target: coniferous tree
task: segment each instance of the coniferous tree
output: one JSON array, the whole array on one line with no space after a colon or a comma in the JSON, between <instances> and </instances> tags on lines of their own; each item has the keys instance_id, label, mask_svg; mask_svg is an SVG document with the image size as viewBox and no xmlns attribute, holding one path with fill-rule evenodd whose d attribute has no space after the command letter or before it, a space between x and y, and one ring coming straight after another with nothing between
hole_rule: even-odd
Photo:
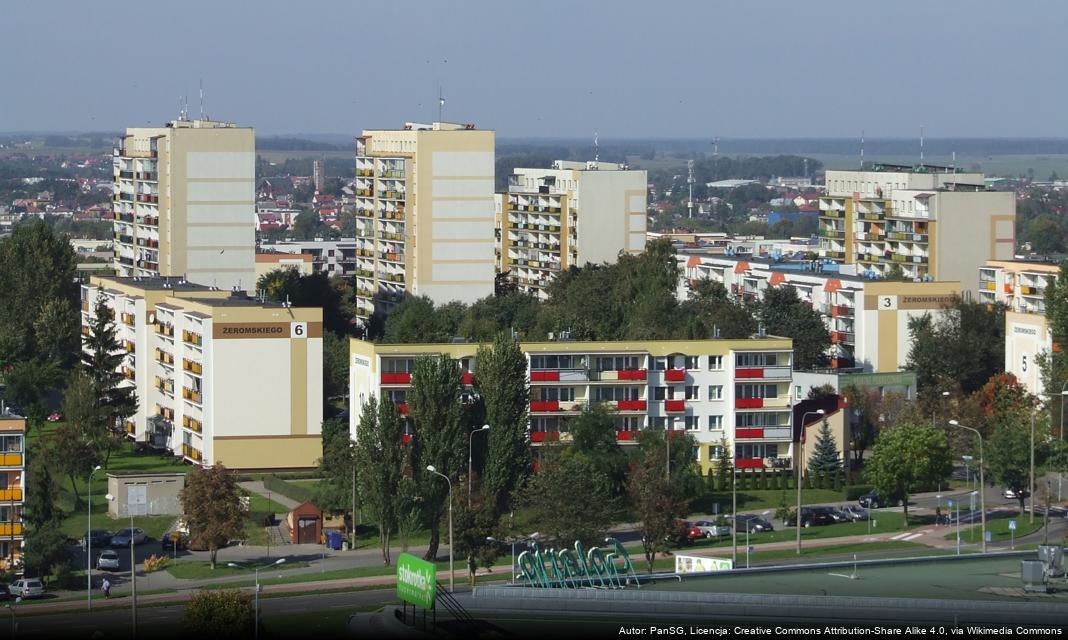
<instances>
[{"instance_id":1,"label":"coniferous tree","mask_svg":"<svg viewBox=\"0 0 1068 640\"><path fill-rule=\"evenodd\" d=\"M89 325L89 334L85 337L84 344L88 351L82 353L82 362L92 384L92 388L99 402L102 423L100 427L109 436L101 441L105 467L107 466L113 445L122 435L121 421L134 414L139 407L135 387L122 385L124 378L119 369L126 357L116 337L114 313L108 306L102 293L96 301Z\"/></svg>"},{"instance_id":2,"label":"coniferous tree","mask_svg":"<svg viewBox=\"0 0 1068 640\"><path fill-rule=\"evenodd\" d=\"M725 438L721 438L715 468L717 489L723 491L730 490L734 479L734 471L733 462L729 446Z\"/></svg>"},{"instance_id":3,"label":"coniferous tree","mask_svg":"<svg viewBox=\"0 0 1068 640\"><path fill-rule=\"evenodd\" d=\"M476 357L475 388L485 409L485 418L491 429L487 435L488 453L481 479L481 490L496 516L500 516L508 507L513 493L520 487L530 468L530 449L527 439L529 396L526 359L519 346L507 333L498 335L491 346L479 348Z\"/></svg>"},{"instance_id":4,"label":"coniferous tree","mask_svg":"<svg viewBox=\"0 0 1068 640\"><path fill-rule=\"evenodd\" d=\"M826 478L830 478L832 474L838 473L842 467L842 463L836 440L830 429L828 421L826 417L822 422L815 441L813 452L808 463L808 473L817 477L822 487Z\"/></svg>"}]
</instances>

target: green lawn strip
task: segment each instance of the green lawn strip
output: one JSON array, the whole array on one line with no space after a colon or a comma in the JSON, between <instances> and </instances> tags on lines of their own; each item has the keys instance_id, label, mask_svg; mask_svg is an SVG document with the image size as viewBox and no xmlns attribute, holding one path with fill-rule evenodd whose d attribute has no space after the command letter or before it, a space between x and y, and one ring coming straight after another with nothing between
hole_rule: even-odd
<instances>
[{"instance_id":1,"label":"green lawn strip","mask_svg":"<svg viewBox=\"0 0 1068 640\"><path fill-rule=\"evenodd\" d=\"M1003 516L987 519L986 528L992 535L992 541L1008 541L1014 536L1017 540L1021 537L1039 531L1043 526L1045 521L1044 517L1036 517L1035 522L1031 524L1028 513L1017 516ZM973 537L976 541L980 541L981 522L967 524L960 527L962 542ZM955 541L957 534L956 525L949 525L953 530L942 537L946 540ZM1015 521L1017 528L1014 534L1009 530L1009 521Z\"/></svg>"},{"instance_id":2,"label":"green lawn strip","mask_svg":"<svg viewBox=\"0 0 1068 640\"><path fill-rule=\"evenodd\" d=\"M756 490L746 490L738 489L737 494L737 502L739 510L754 510L767 509L773 512L781 506L784 490L780 489ZM715 492L698 498L691 504L692 514L708 514L714 511L713 504L719 504L718 513L729 513L732 505L732 494L728 492ZM802 489L802 502L806 505L841 502L846 500L845 490L814 489ZM796 489L785 489L787 507L796 505Z\"/></svg>"},{"instance_id":3,"label":"green lawn strip","mask_svg":"<svg viewBox=\"0 0 1068 640\"><path fill-rule=\"evenodd\" d=\"M852 522L802 528L801 536L803 541L847 536L868 535L869 529L867 521ZM873 516L870 533L874 535L906 529L903 514L899 512L877 512ZM796 540L796 531L795 527L783 528L781 521L775 520L772 525L778 528L770 532L753 533L749 535L749 544L792 541ZM695 542L688 548L729 547L732 543L731 535L718 539L702 539ZM909 521L910 527L923 525L922 520L912 516ZM738 532L738 546L744 545L746 537L744 533Z\"/></svg>"},{"instance_id":4,"label":"green lawn strip","mask_svg":"<svg viewBox=\"0 0 1068 640\"><path fill-rule=\"evenodd\" d=\"M97 587L92 593L93 610L108 608L124 608L130 603L130 593L113 593L110 599L104 598ZM70 602L86 602L85 593L63 597L46 599L25 599L17 605L19 615L23 613L23 608L33 609L37 605L41 605ZM138 590L139 601L138 606L142 606L140 598L146 596L164 594L179 593L178 589ZM43 615L56 613L51 611L39 612ZM149 607L151 602L144 605ZM35 616L38 612L32 612Z\"/></svg>"},{"instance_id":5,"label":"green lawn strip","mask_svg":"<svg viewBox=\"0 0 1068 640\"><path fill-rule=\"evenodd\" d=\"M229 567L226 562L217 562L216 567L213 571L209 561L183 560L170 564L165 569L170 575L179 579L196 580L244 575L250 575L254 568L259 567L262 573L266 567L270 567L270 571L282 571L308 567L308 562L287 562L276 566L273 562L241 563L241 568Z\"/></svg>"}]
</instances>

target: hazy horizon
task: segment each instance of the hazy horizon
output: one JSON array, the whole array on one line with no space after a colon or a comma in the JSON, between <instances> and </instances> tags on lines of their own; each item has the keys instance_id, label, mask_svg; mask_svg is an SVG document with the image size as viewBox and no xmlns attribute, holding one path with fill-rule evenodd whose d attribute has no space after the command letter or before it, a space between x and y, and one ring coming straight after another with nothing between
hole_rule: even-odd
<instances>
[{"instance_id":1,"label":"hazy horizon","mask_svg":"<svg viewBox=\"0 0 1068 640\"><path fill-rule=\"evenodd\" d=\"M454 5L427 2L361 3L329 1L295 4L274 0L247 5L191 0L181 5L46 0L5 5L5 37L0 42L0 66L9 91L0 106L0 131L119 131L128 126L159 125L177 116L179 96L187 96L190 116L200 115L199 84L203 80L205 115L254 127L261 136L354 135L364 128L397 128L405 122L437 120L439 86L445 98L444 120L474 123L507 139L592 139L594 132L616 140L713 138L786 139L826 138L918 139L921 125L931 140L961 138L1068 138L1068 122L1061 113L1068 91L1055 80L1055 65L1065 54L1059 27L1068 19L1068 4L1048 0L1012 6L987 0L930 3L917 0L871 5L839 0L799 3L776 0L707 3L672 1L650 4L633 0L575 4L553 0L532 5L476 0Z\"/></svg>"}]
</instances>

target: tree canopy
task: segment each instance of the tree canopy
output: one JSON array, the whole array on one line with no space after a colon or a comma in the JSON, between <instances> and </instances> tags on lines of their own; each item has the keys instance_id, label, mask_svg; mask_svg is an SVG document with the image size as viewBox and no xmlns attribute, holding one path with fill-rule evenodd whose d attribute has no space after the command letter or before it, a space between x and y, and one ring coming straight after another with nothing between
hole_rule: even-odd
<instances>
[{"instance_id":1,"label":"tree canopy","mask_svg":"<svg viewBox=\"0 0 1068 640\"><path fill-rule=\"evenodd\" d=\"M945 431L926 424L903 423L883 430L875 444L871 455L865 466L865 476L884 501L901 499L904 509L904 518L908 521L908 502L910 494L932 487L938 482L947 478L952 470L952 460Z\"/></svg>"},{"instance_id":2,"label":"tree canopy","mask_svg":"<svg viewBox=\"0 0 1068 640\"><path fill-rule=\"evenodd\" d=\"M909 319L909 335L912 343L908 354L906 368L916 372L920 392L948 381L957 381L965 393L971 393L981 387L994 374L1004 370L1004 305L997 304L990 306L957 298L936 315L927 314Z\"/></svg>"}]
</instances>

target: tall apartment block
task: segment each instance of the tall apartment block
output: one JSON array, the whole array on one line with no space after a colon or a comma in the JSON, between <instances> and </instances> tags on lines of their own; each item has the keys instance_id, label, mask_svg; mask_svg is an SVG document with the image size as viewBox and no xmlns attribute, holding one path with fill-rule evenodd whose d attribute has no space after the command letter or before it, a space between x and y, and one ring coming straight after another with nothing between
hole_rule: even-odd
<instances>
[{"instance_id":1,"label":"tall apartment block","mask_svg":"<svg viewBox=\"0 0 1068 640\"><path fill-rule=\"evenodd\" d=\"M127 356L120 369L139 399L139 410L124 425L130 438L153 448L167 450L188 463L209 466L221 463L233 469L283 469L315 467L321 454L322 390L322 310L318 308L295 308L248 298L245 294L196 285L177 278L142 277L94 278L81 289L83 335L87 335L98 296L103 295L115 318L117 336Z\"/></svg>"},{"instance_id":2,"label":"tall apartment block","mask_svg":"<svg viewBox=\"0 0 1068 640\"><path fill-rule=\"evenodd\" d=\"M23 525L23 505L26 480L25 437L26 433L26 421L24 417L12 414L0 405L0 570L21 572L24 534Z\"/></svg>"},{"instance_id":3,"label":"tall apartment block","mask_svg":"<svg viewBox=\"0 0 1068 640\"><path fill-rule=\"evenodd\" d=\"M1015 241L1015 193L986 191L983 175L945 167L875 164L867 171L826 171L826 196L820 198L819 231L821 238L820 255L857 270L882 275L897 264L911 278L957 281L968 291L977 289L977 269L988 260L1012 259Z\"/></svg>"},{"instance_id":4,"label":"tall apartment block","mask_svg":"<svg viewBox=\"0 0 1068 640\"><path fill-rule=\"evenodd\" d=\"M1036 360L1039 355L1062 349L1061 345L1054 343L1046 317L1045 294L1046 288L1060 273L1059 265L1053 263L1007 260L1003 261L989 261L979 269L979 283L977 300L988 304L999 303L1007 306L1005 317L1005 370L1013 375L1032 392L1044 401L1048 401L1042 379L1041 372Z\"/></svg>"},{"instance_id":5,"label":"tall apartment block","mask_svg":"<svg viewBox=\"0 0 1068 640\"><path fill-rule=\"evenodd\" d=\"M378 308L386 311L407 294L427 296L439 304L456 300L469 303L494 293L494 184L495 132L476 130L473 125L434 122L430 124L407 123L402 130L364 130L356 142L356 183L355 192L357 229L356 266L357 315L365 320Z\"/></svg>"},{"instance_id":6,"label":"tall apartment block","mask_svg":"<svg viewBox=\"0 0 1068 640\"><path fill-rule=\"evenodd\" d=\"M936 313L962 292L959 282L891 282L841 274L836 271L797 270L770 260L716 255L679 254L680 278L678 293L680 300L689 297L692 286L705 279L722 284L733 298L749 301L761 300L768 289L778 287L792 287L801 301L820 312L831 335L831 365L836 368L857 370L868 373L890 373L899 371L905 365L911 344L908 323L911 318L928 313Z\"/></svg>"},{"instance_id":7,"label":"tall apartment block","mask_svg":"<svg viewBox=\"0 0 1068 640\"><path fill-rule=\"evenodd\" d=\"M538 342L519 345L528 359L530 440L535 447L552 440L568 441L568 422L591 404L603 403L615 412L616 438L622 444L634 444L638 430L653 428L693 434L699 445L693 453L704 475L712 468L722 442L732 447L737 468L791 469L794 440L790 402L793 345L789 339L769 337L739 340L612 342ZM372 396L390 398L406 414L406 397L416 359L425 354L444 354L458 361L464 385L474 382L478 344L378 344L355 339L350 341L350 433L354 439L360 406Z\"/></svg>"},{"instance_id":8,"label":"tall apartment block","mask_svg":"<svg viewBox=\"0 0 1068 640\"><path fill-rule=\"evenodd\" d=\"M250 291L255 288L255 130L217 121L181 119L158 128L128 128L114 152L114 232L116 273L122 276L180 276L202 285Z\"/></svg>"},{"instance_id":9,"label":"tall apartment block","mask_svg":"<svg viewBox=\"0 0 1068 640\"><path fill-rule=\"evenodd\" d=\"M647 175L644 170L629 170L624 165L596 162L573 162L556 160L551 169L516 168L508 180L508 192L497 194L497 271L509 274L520 290L546 298L545 287L562 270L587 263L614 262L620 253L639 253L644 250L646 241Z\"/></svg>"}]
</instances>

